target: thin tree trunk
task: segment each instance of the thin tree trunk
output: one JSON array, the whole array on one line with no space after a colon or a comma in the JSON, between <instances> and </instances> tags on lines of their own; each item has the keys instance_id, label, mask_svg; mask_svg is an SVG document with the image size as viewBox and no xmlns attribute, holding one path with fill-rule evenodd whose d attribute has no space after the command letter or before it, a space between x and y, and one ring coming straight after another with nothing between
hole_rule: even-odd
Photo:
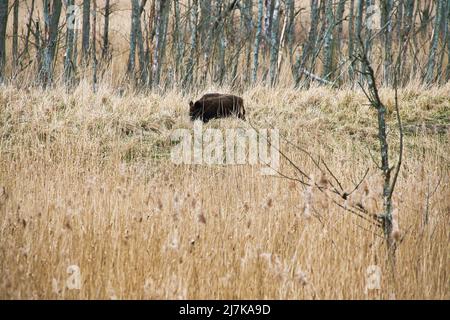
<instances>
[{"instance_id":1,"label":"thin tree trunk","mask_svg":"<svg viewBox=\"0 0 450 320\"><path fill-rule=\"evenodd\" d=\"M405 7L404 12L405 17L404 20L404 25L402 35L402 44L403 48L402 57L400 63L400 67L399 73L402 77L401 82L403 83L405 77L402 75L409 74L410 67L407 68L407 56L409 44L411 40L410 38L413 31L414 25L413 21L414 9L415 0L406 0L404 4Z\"/></svg>"},{"instance_id":2,"label":"thin tree trunk","mask_svg":"<svg viewBox=\"0 0 450 320\"><path fill-rule=\"evenodd\" d=\"M204 44L203 55L203 65L202 76L201 80L203 85L205 83L208 77L209 68L210 62L210 57L212 41L213 33L211 22L211 0L204 0L202 4L202 32L204 40L202 43Z\"/></svg>"},{"instance_id":3,"label":"thin tree trunk","mask_svg":"<svg viewBox=\"0 0 450 320\"><path fill-rule=\"evenodd\" d=\"M23 53L28 55L29 49L29 40L31 32L32 26L32 21L34 9L35 0L32 0L30 5L31 9L30 9L28 17L28 21L26 25L26 33L24 42L24 46Z\"/></svg>"},{"instance_id":4,"label":"thin tree trunk","mask_svg":"<svg viewBox=\"0 0 450 320\"><path fill-rule=\"evenodd\" d=\"M109 19L111 7L110 6L110 0L106 0L105 2L104 13L104 24L103 35L102 56L102 61L110 60L109 59Z\"/></svg>"},{"instance_id":5,"label":"thin tree trunk","mask_svg":"<svg viewBox=\"0 0 450 320\"><path fill-rule=\"evenodd\" d=\"M275 0L265 0L265 5L266 11L265 9L264 24L264 31L265 39L270 39L271 37L271 29L273 14L273 8L274 10L273 1ZM269 43L265 43L264 48L265 53L267 49L270 45Z\"/></svg>"},{"instance_id":6,"label":"thin tree trunk","mask_svg":"<svg viewBox=\"0 0 450 320\"><path fill-rule=\"evenodd\" d=\"M156 14L155 43L153 57L153 68L152 66L153 74L153 86L159 86L161 70L163 60L164 56L163 57L164 52L167 26L168 17L168 13L170 9L170 2L162 0L156 0Z\"/></svg>"},{"instance_id":7,"label":"thin tree trunk","mask_svg":"<svg viewBox=\"0 0 450 320\"><path fill-rule=\"evenodd\" d=\"M13 28L12 49L12 58L13 64L12 62L13 68L13 75L15 75L18 64L18 28L19 8L19 0L15 0L14 4L13 13Z\"/></svg>"},{"instance_id":8,"label":"thin tree trunk","mask_svg":"<svg viewBox=\"0 0 450 320\"><path fill-rule=\"evenodd\" d=\"M384 85L389 87L390 83L392 56L391 48L392 46L392 19L391 14L392 12L393 0L386 0L382 2L383 4L383 13L382 17L383 17L382 27L384 28L384 64L383 62L384 70Z\"/></svg>"},{"instance_id":9,"label":"thin tree trunk","mask_svg":"<svg viewBox=\"0 0 450 320\"><path fill-rule=\"evenodd\" d=\"M295 1L293 0L286 0L286 8L288 20L288 26L286 31L287 37L286 35L286 39L289 55L289 60L291 64L292 62L293 48L293 45L295 41L295 21L294 23L295 15Z\"/></svg>"},{"instance_id":10,"label":"thin tree trunk","mask_svg":"<svg viewBox=\"0 0 450 320\"><path fill-rule=\"evenodd\" d=\"M162 9L163 3L162 5L163 0L156 0L155 5L155 40L153 50L152 73L152 86L157 86L159 82L159 79L157 79L157 74L159 70L159 58L161 44L162 30Z\"/></svg>"},{"instance_id":11,"label":"thin tree trunk","mask_svg":"<svg viewBox=\"0 0 450 320\"><path fill-rule=\"evenodd\" d=\"M139 68L139 75L138 79L141 86L148 82L148 64L146 60L146 55L144 45L144 41L142 33L142 29L141 18L147 0L141 0L141 3L139 7L138 18L136 30L136 38L138 50Z\"/></svg>"},{"instance_id":12,"label":"thin tree trunk","mask_svg":"<svg viewBox=\"0 0 450 320\"><path fill-rule=\"evenodd\" d=\"M132 7L131 12L131 22L130 41L130 45L129 56L128 60L127 73L128 77L134 77L135 68L136 62L136 46L138 29L139 17L139 0L131 0Z\"/></svg>"},{"instance_id":13,"label":"thin tree trunk","mask_svg":"<svg viewBox=\"0 0 450 320\"><path fill-rule=\"evenodd\" d=\"M429 57L427 65L427 69L425 78L425 82L430 85L434 80L434 76L436 57L437 52L438 48L440 29L441 25L441 21L443 13L444 0L438 0L438 8L437 6L435 21L433 35L431 45L430 43Z\"/></svg>"},{"instance_id":14,"label":"thin tree trunk","mask_svg":"<svg viewBox=\"0 0 450 320\"><path fill-rule=\"evenodd\" d=\"M41 44L41 33L40 28L39 21L35 21L35 31L33 34L34 38L34 42L36 50L36 57L37 71L38 75L37 79L39 82L39 75L42 69L42 56L43 52Z\"/></svg>"},{"instance_id":15,"label":"thin tree trunk","mask_svg":"<svg viewBox=\"0 0 450 320\"><path fill-rule=\"evenodd\" d=\"M245 12L244 16L245 20L245 26L246 42L245 59L246 63L244 64L245 68L244 77L244 82L249 85L251 74L251 63L252 43L251 39L252 31L252 24L253 26L252 17L253 5L252 0L246 0L245 3L245 8L244 12Z\"/></svg>"},{"instance_id":16,"label":"thin tree trunk","mask_svg":"<svg viewBox=\"0 0 450 320\"><path fill-rule=\"evenodd\" d=\"M96 93L97 91L97 64L96 43L96 31L97 17L96 13L97 9L97 5L96 0L93 0L93 6L92 19L93 23L92 32L92 60L93 66L92 64L93 70L93 82L92 84L93 88L93 92Z\"/></svg>"},{"instance_id":17,"label":"thin tree trunk","mask_svg":"<svg viewBox=\"0 0 450 320\"><path fill-rule=\"evenodd\" d=\"M64 81L66 86L68 87L72 86L73 82L73 59L72 61L73 56L74 36L75 14L73 4L74 6L74 0L68 0L67 4L66 13L66 21L67 25L66 34L67 39L66 43L66 47L64 63Z\"/></svg>"},{"instance_id":18,"label":"thin tree trunk","mask_svg":"<svg viewBox=\"0 0 450 320\"><path fill-rule=\"evenodd\" d=\"M446 75L445 80L448 82L450 79L450 21L450 0L447 1L448 13L446 22L447 32L447 62Z\"/></svg>"},{"instance_id":19,"label":"thin tree trunk","mask_svg":"<svg viewBox=\"0 0 450 320\"><path fill-rule=\"evenodd\" d=\"M83 0L82 24L82 55L81 57L83 62L83 66L87 64L89 60L89 50L90 28L90 0Z\"/></svg>"},{"instance_id":20,"label":"thin tree trunk","mask_svg":"<svg viewBox=\"0 0 450 320\"><path fill-rule=\"evenodd\" d=\"M300 83L302 76L304 73L304 69L311 55L314 50L317 36L317 30L319 22L319 16L320 12L319 11L318 0L311 0L311 11L310 18L311 22L307 41L303 46L301 58L298 55L296 63L294 67L295 73L295 86L297 87Z\"/></svg>"},{"instance_id":21,"label":"thin tree trunk","mask_svg":"<svg viewBox=\"0 0 450 320\"><path fill-rule=\"evenodd\" d=\"M338 6L337 8L335 21L338 22L337 29L335 45L335 49L332 51L336 53L339 60L337 65L339 66L341 65L341 61L345 56L341 54L342 37L343 33L343 17L345 8L346 0L339 0ZM339 73L340 70L335 71Z\"/></svg>"},{"instance_id":22,"label":"thin tree trunk","mask_svg":"<svg viewBox=\"0 0 450 320\"><path fill-rule=\"evenodd\" d=\"M438 83L442 83L442 81L445 77L445 73L443 78L442 76L442 67L445 54L445 48L448 36L447 34L448 30L447 28L448 22L448 20L444 17L448 17L450 9L447 3L448 1L443 0L444 4L443 2L444 9L442 14L443 18L441 19L442 27L441 25L442 33L442 46L440 54L438 61L438 64L436 68L437 80ZM446 71L445 69L444 72Z\"/></svg>"},{"instance_id":23,"label":"thin tree trunk","mask_svg":"<svg viewBox=\"0 0 450 320\"><path fill-rule=\"evenodd\" d=\"M4 82L6 78L5 74L6 54L6 30L8 15L8 0L0 0L0 84L4 83Z\"/></svg>"},{"instance_id":24,"label":"thin tree trunk","mask_svg":"<svg viewBox=\"0 0 450 320\"><path fill-rule=\"evenodd\" d=\"M44 9L45 33L45 43L42 45L44 46L41 69L38 74L39 82L44 88L50 85L53 81L53 64L56 50L57 46L58 34L58 28L62 5L61 0L54 0L53 5L50 12L50 6L48 0L43 0Z\"/></svg>"},{"instance_id":25,"label":"thin tree trunk","mask_svg":"<svg viewBox=\"0 0 450 320\"><path fill-rule=\"evenodd\" d=\"M349 18L348 35L348 58L351 62L350 66L349 67L349 79L350 83L353 83L354 69L353 55L354 53L354 36L355 38L354 29L354 0L350 0Z\"/></svg>"},{"instance_id":26,"label":"thin tree trunk","mask_svg":"<svg viewBox=\"0 0 450 320\"><path fill-rule=\"evenodd\" d=\"M362 39L362 29L363 19L364 1L366 0L357 0L356 16L355 29L355 37L357 42L359 42L359 39ZM359 62L357 65L354 61L352 64L353 66L352 70L359 69ZM363 69L363 66L361 66L361 69Z\"/></svg>"},{"instance_id":27,"label":"thin tree trunk","mask_svg":"<svg viewBox=\"0 0 450 320\"><path fill-rule=\"evenodd\" d=\"M217 27L217 38L219 39L218 52L218 59L217 68L215 74L215 81L222 85L225 77L225 52L227 48L227 40L224 33L224 23L222 15L225 10L222 1L216 1L216 6L217 22L218 20Z\"/></svg>"},{"instance_id":28,"label":"thin tree trunk","mask_svg":"<svg viewBox=\"0 0 450 320\"><path fill-rule=\"evenodd\" d=\"M333 0L326 0L326 32L324 42L324 64L322 76L326 81L332 78L333 68L333 27L334 23L333 8Z\"/></svg>"},{"instance_id":29,"label":"thin tree trunk","mask_svg":"<svg viewBox=\"0 0 450 320\"><path fill-rule=\"evenodd\" d=\"M180 8L178 0L174 0L174 33L175 57L175 70L176 80L183 79L182 59L184 55L184 37L180 25Z\"/></svg>"},{"instance_id":30,"label":"thin tree trunk","mask_svg":"<svg viewBox=\"0 0 450 320\"><path fill-rule=\"evenodd\" d=\"M262 28L263 5L263 0L258 0L258 9L257 26L255 39L254 50L253 72L252 77L252 82L255 83L257 79L258 64L259 54L259 49L261 40Z\"/></svg>"},{"instance_id":31,"label":"thin tree trunk","mask_svg":"<svg viewBox=\"0 0 450 320\"><path fill-rule=\"evenodd\" d=\"M365 41L365 48L369 60L371 59L372 45L372 31L376 32L378 31L374 24L377 23L376 20L376 16L377 10L379 10L378 6L374 5L375 1L376 0L366 0L366 18L365 22L366 26ZM363 71L365 71L364 66L363 67Z\"/></svg>"},{"instance_id":32,"label":"thin tree trunk","mask_svg":"<svg viewBox=\"0 0 450 320\"><path fill-rule=\"evenodd\" d=\"M192 6L190 9L191 32L190 45L190 55L188 61L185 79L183 87L192 86L196 78L196 64L195 62L197 54L197 43L198 21L198 0L192 0Z\"/></svg>"},{"instance_id":33,"label":"thin tree trunk","mask_svg":"<svg viewBox=\"0 0 450 320\"><path fill-rule=\"evenodd\" d=\"M279 14L280 4L279 0L274 0L275 2L274 7L272 24L271 29L271 36L270 59L270 72L269 70L270 78L270 82L273 87L276 82L277 78L278 54L280 53L278 52L279 36L278 32L279 26Z\"/></svg>"},{"instance_id":34,"label":"thin tree trunk","mask_svg":"<svg viewBox=\"0 0 450 320\"><path fill-rule=\"evenodd\" d=\"M163 27L162 31L163 31L161 43L160 61L160 65L158 77L158 81L160 82L161 75L161 71L164 65L165 55L167 44L167 37L169 24L170 6L170 1L164 1L163 20Z\"/></svg>"},{"instance_id":35,"label":"thin tree trunk","mask_svg":"<svg viewBox=\"0 0 450 320\"><path fill-rule=\"evenodd\" d=\"M361 36L363 19L364 1L365 0L357 0L356 22L355 29L356 34L356 38L359 39Z\"/></svg>"}]
</instances>

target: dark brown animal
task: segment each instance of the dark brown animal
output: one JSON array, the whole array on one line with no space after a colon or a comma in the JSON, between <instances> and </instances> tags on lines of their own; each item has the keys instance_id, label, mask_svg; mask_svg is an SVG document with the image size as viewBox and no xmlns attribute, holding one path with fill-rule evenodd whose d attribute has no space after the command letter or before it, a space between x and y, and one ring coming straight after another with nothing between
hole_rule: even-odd
<instances>
[{"instance_id":1,"label":"dark brown animal","mask_svg":"<svg viewBox=\"0 0 450 320\"><path fill-rule=\"evenodd\" d=\"M189 114L192 120L200 119L205 123L212 119L221 118L232 116L236 116L241 119L245 120L245 110L242 98L234 95L215 93L210 93L202 96L198 101L189 103L190 109Z\"/></svg>"}]
</instances>

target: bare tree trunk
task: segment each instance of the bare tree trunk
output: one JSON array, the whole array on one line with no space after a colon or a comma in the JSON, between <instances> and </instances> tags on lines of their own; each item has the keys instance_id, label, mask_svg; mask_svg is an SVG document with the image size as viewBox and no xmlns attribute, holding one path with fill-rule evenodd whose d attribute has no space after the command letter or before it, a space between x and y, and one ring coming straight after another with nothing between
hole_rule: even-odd
<instances>
[{"instance_id":1,"label":"bare tree trunk","mask_svg":"<svg viewBox=\"0 0 450 320\"><path fill-rule=\"evenodd\" d=\"M157 86L159 81L157 78L157 73L159 73L159 66L160 60L159 62L160 56L159 58L161 44L162 32L162 11L163 1L159 0L156 0L155 5L155 41L153 49L152 73L152 86Z\"/></svg>"},{"instance_id":2,"label":"bare tree trunk","mask_svg":"<svg viewBox=\"0 0 450 320\"><path fill-rule=\"evenodd\" d=\"M322 76L326 81L332 78L333 68L333 27L334 23L333 8L333 0L326 0L326 32L324 42L324 64Z\"/></svg>"},{"instance_id":3,"label":"bare tree trunk","mask_svg":"<svg viewBox=\"0 0 450 320\"><path fill-rule=\"evenodd\" d=\"M48 0L43 0L43 6L45 26L45 43L43 43L43 54L41 68L38 74L38 78L39 82L44 88L48 86L52 83L53 79L53 64L56 50L57 46L58 34L58 26L61 12L62 4L61 0L54 0L50 14L50 4Z\"/></svg>"},{"instance_id":4,"label":"bare tree trunk","mask_svg":"<svg viewBox=\"0 0 450 320\"><path fill-rule=\"evenodd\" d=\"M430 85L434 80L435 63L436 59L436 55L438 48L440 29L441 25L441 21L443 13L444 0L438 0L438 6L436 12L434 28L432 40L430 46L428 63L427 64L427 69L425 77L425 82Z\"/></svg>"},{"instance_id":5,"label":"bare tree trunk","mask_svg":"<svg viewBox=\"0 0 450 320\"><path fill-rule=\"evenodd\" d=\"M310 17L311 20L310 27L306 44L303 45L302 53L301 57L297 55L297 60L294 67L295 73L295 86L299 85L301 80L304 73L304 69L311 55L314 50L317 36L317 30L319 22L319 16L320 12L319 11L318 0L311 0L311 12Z\"/></svg>"},{"instance_id":6,"label":"bare tree trunk","mask_svg":"<svg viewBox=\"0 0 450 320\"><path fill-rule=\"evenodd\" d=\"M404 36L402 31L404 27L403 23L404 21L404 4L402 3L397 3L392 9L392 10L397 12L397 16L395 26L396 24L396 32L397 38L399 45L400 49L402 45L404 40Z\"/></svg>"},{"instance_id":7,"label":"bare tree trunk","mask_svg":"<svg viewBox=\"0 0 450 320\"><path fill-rule=\"evenodd\" d=\"M354 68L353 56L354 52L354 40L355 36L354 31L354 0L350 0L349 18L348 35L348 58L351 62L350 66L349 67L349 81L353 84Z\"/></svg>"},{"instance_id":8,"label":"bare tree trunk","mask_svg":"<svg viewBox=\"0 0 450 320\"><path fill-rule=\"evenodd\" d=\"M202 7L202 32L204 40L201 42L204 44L203 55L203 67L201 80L203 85L205 83L208 77L210 61L210 57L212 42L213 33L211 21L211 0L203 0Z\"/></svg>"},{"instance_id":9,"label":"bare tree trunk","mask_svg":"<svg viewBox=\"0 0 450 320\"><path fill-rule=\"evenodd\" d=\"M245 3L244 13L245 25L246 46L245 55L245 60L244 67L245 65L244 78L244 83L249 84L251 78L250 73L251 75L251 63L252 43L251 39L252 31L252 24L253 26L252 17L252 6L253 8L252 0L246 0Z\"/></svg>"},{"instance_id":10,"label":"bare tree trunk","mask_svg":"<svg viewBox=\"0 0 450 320\"><path fill-rule=\"evenodd\" d=\"M384 70L384 85L389 87L390 83L391 68L392 60L392 54L391 50L392 42L392 15L391 17L392 12L393 0L386 0L382 2L383 6L382 13L382 26L384 29L384 64L383 62Z\"/></svg>"},{"instance_id":11,"label":"bare tree trunk","mask_svg":"<svg viewBox=\"0 0 450 320\"><path fill-rule=\"evenodd\" d=\"M445 77L445 73L443 78L442 76L442 67L445 54L445 47L447 40L448 36L447 31L448 33L448 21L445 17L449 17L450 8L448 5L448 0L444 0L443 5L444 9L442 13L443 17L441 20L442 38L442 48L440 51L440 55L438 60L438 64L436 68L437 81L438 83L442 83L442 81ZM446 71L445 69L444 72Z\"/></svg>"},{"instance_id":12,"label":"bare tree trunk","mask_svg":"<svg viewBox=\"0 0 450 320\"><path fill-rule=\"evenodd\" d=\"M36 57L37 71L38 75L36 79L39 81L39 75L42 69L42 58L43 50L41 44L41 37L42 39L40 28L39 21L35 21L35 31L33 34L34 38L34 42L36 50Z\"/></svg>"},{"instance_id":13,"label":"bare tree trunk","mask_svg":"<svg viewBox=\"0 0 450 320\"><path fill-rule=\"evenodd\" d=\"M155 43L153 57L153 65L152 69L153 73L152 82L153 86L159 86L161 70L164 57L166 42L165 44L168 19L168 14L170 10L170 2L162 0L156 0L156 14Z\"/></svg>"},{"instance_id":14,"label":"bare tree trunk","mask_svg":"<svg viewBox=\"0 0 450 320\"><path fill-rule=\"evenodd\" d=\"M366 32L364 36L365 38L365 45L364 45L368 59L370 60L371 59L372 47L372 30L373 28L375 32L377 32L376 28L373 27L374 23L376 23L376 14L377 10L379 10L378 6L374 5L375 1L376 0L366 0L366 17L365 21L366 27ZM363 71L365 71L365 67L363 64Z\"/></svg>"},{"instance_id":15,"label":"bare tree trunk","mask_svg":"<svg viewBox=\"0 0 450 320\"><path fill-rule=\"evenodd\" d=\"M138 29L139 17L139 0L132 0L131 19L130 43L130 48L128 61L127 72L128 77L132 77L134 80L135 76L134 76L136 61L136 46Z\"/></svg>"},{"instance_id":16,"label":"bare tree trunk","mask_svg":"<svg viewBox=\"0 0 450 320\"><path fill-rule=\"evenodd\" d=\"M216 5L217 7L217 11L218 19L220 19L217 36L219 40L218 57L218 63L215 80L222 86L225 76L226 72L225 67L225 52L227 48L227 42L226 38L224 34L224 23L222 18L220 17L223 11L223 7L220 1L217 1Z\"/></svg>"},{"instance_id":17,"label":"bare tree trunk","mask_svg":"<svg viewBox=\"0 0 450 320\"><path fill-rule=\"evenodd\" d=\"M147 0L141 0L138 11L138 18L136 30L136 42L138 48L139 68L139 75L137 79L141 85L148 83L148 67L149 63L146 59L146 54L144 46L144 41L142 33L141 17Z\"/></svg>"},{"instance_id":18,"label":"bare tree trunk","mask_svg":"<svg viewBox=\"0 0 450 320\"><path fill-rule=\"evenodd\" d=\"M32 28L32 21L34 9L35 0L32 0L30 6L31 8L29 12L28 19L26 26L26 33L25 37L24 44L23 54L27 54L28 56L29 48L29 40Z\"/></svg>"},{"instance_id":19,"label":"bare tree trunk","mask_svg":"<svg viewBox=\"0 0 450 320\"><path fill-rule=\"evenodd\" d=\"M77 27L74 31L74 38L73 45L74 43L73 52L73 60L72 58L74 68L76 71L78 60L78 46L79 30Z\"/></svg>"},{"instance_id":20,"label":"bare tree trunk","mask_svg":"<svg viewBox=\"0 0 450 320\"><path fill-rule=\"evenodd\" d=\"M279 0L274 0L275 2L274 7L272 24L271 29L271 35L270 58L270 82L273 87L276 83L277 77L278 56L279 38L278 30L279 28L279 14L280 4Z\"/></svg>"},{"instance_id":21,"label":"bare tree trunk","mask_svg":"<svg viewBox=\"0 0 450 320\"><path fill-rule=\"evenodd\" d=\"M162 14L163 14L163 21L162 35L161 44L160 61L160 65L158 77L158 84L160 81L160 77L161 71L164 65L165 54L167 45L167 36L169 24L170 6L170 2L168 1L164 1L164 6Z\"/></svg>"},{"instance_id":22,"label":"bare tree trunk","mask_svg":"<svg viewBox=\"0 0 450 320\"><path fill-rule=\"evenodd\" d=\"M335 23L338 23L337 28L336 38L335 45L335 49L332 51L337 53L337 56L339 60L337 66L341 66L341 61L345 56L341 55L342 36L343 34L343 17L345 8L346 0L339 0L339 1L336 13ZM341 70L336 70L337 73Z\"/></svg>"},{"instance_id":23,"label":"bare tree trunk","mask_svg":"<svg viewBox=\"0 0 450 320\"><path fill-rule=\"evenodd\" d=\"M288 20L288 26L286 31L287 37L286 35L286 39L289 55L289 60L292 64L293 46L295 39L295 1L293 0L286 0L286 8Z\"/></svg>"},{"instance_id":24,"label":"bare tree trunk","mask_svg":"<svg viewBox=\"0 0 450 320\"><path fill-rule=\"evenodd\" d=\"M12 58L13 64L12 62L13 68L13 75L15 75L18 64L18 29L19 9L19 0L15 0L14 4L13 13L13 28L12 49Z\"/></svg>"},{"instance_id":25,"label":"bare tree trunk","mask_svg":"<svg viewBox=\"0 0 450 320\"><path fill-rule=\"evenodd\" d=\"M8 0L0 0L0 84L4 83L4 82L6 78L5 74L6 54L6 30L8 15Z\"/></svg>"},{"instance_id":26,"label":"bare tree trunk","mask_svg":"<svg viewBox=\"0 0 450 320\"><path fill-rule=\"evenodd\" d=\"M74 26L76 22L75 19L75 14L73 4L74 6L74 0L68 0L67 4L66 15L66 22L67 26L66 35L67 40L66 41L66 47L64 63L64 81L66 86L68 87L72 86L73 82L73 74L74 70L72 57L73 58L74 34Z\"/></svg>"},{"instance_id":27,"label":"bare tree trunk","mask_svg":"<svg viewBox=\"0 0 450 320\"><path fill-rule=\"evenodd\" d=\"M355 32L354 39L357 39L358 42L360 38L361 40L362 38L362 30L363 18L364 0L357 0L356 18L355 27ZM358 69L359 68L358 64L356 64L354 60L352 63L352 70Z\"/></svg>"},{"instance_id":28,"label":"bare tree trunk","mask_svg":"<svg viewBox=\"0 0 450 320\"><path fill-rule=\"evenodd\" d=\"M404 13L405 15L402 39L402 43L403 49L399 73L402 77L400 81L403 82L405 74L409 74L410 68L407 68L407 62L406 64L407 55L409 44L411 40L410 38L413 31L414 24L413 20L414 10L414 6L415 0L406 0L404 4L405 8Z\"/></svg>"},{"instance_id":29,"label":"bare tree trunk","mask_svg":"<svg viewBox=\"0 0 450 320\"><path fill-rule=\"evenodd\" d=\"M361 42L361 54L359 58L366 71L363 74L367 81L368 87L368 92L362 87L365 94L371 104L377 111L378 133L378 138L380 145L381 166L379 167L383 175L383 214L379 216L383 223L383 227L387 243L389 259L392 269L395 265L395 252L396 248L395 239L393 233L393 207L392 198L401 166L402 162L403 148L403 133L401 120L399 110L397 92L397 76L398 69L396 68L394 75L395 97L395 106L400 137L399 146L399 156L396 165L391 167L389 163L389 147L387 137L387 131L386 116L387 110L386 106L382 103L379 95L374 72L366 55L367 50L362 47L362 40ZM399 61L396 63L398 68Z\"/></svg>"},{"instance_id":30,"label":"bare tree trunk","mask_svg":"<svg viewBox=\"0 0 450 320\"><path fill-rule=\"evenodd\" d=\"M258 9L257 26L255 39L254 50L253 72L252 78L252 82L255 83L257 79L258 64L259 54L259 49L261 40L262 28L263 5L263 0L258 0Z\"/></svg>"},{"instance_id":31,"label":"bare tree trunk","mask_svg":"<svg viewBox=\"0 0 450 320\"><path fill-rule=\"evenodd\" d=\"M264 33L265 39L271 39L271 28L273 15L273 11L274 7L273 2L275 0L265 0L265 5L266 11L265 9L264 24ZM263 54L266 54L267 47L271 46L270 45L269 43L265 43L264 48L265 53Z\"/></svg>"},{"instance_id":32,"label":"bare tree trunk","mask_svg":"<svg viewBox=\"0 0 450 320\"><path fill-rule=\"evenodd\" d=\"M356 34L356 38L359 39L361 36L363 19L364 1L365 0L357 0L357 4L356 21L355 30Z\"/></svg>"},{"instance_id":33,"label":"bare tree trunk","mask_svg":"<svg viewBox=\"0 0 450 320\"><path fill-rule=\"evenodd\" d=\"M98 60L97 62L96 45L96 34L97 14L96 16L97 10L97 4L96 0L93 0L93 6L92 19L93 23L92 40L92 60L93 66L92 64L93 70L93 82L92 84L93 88L93 92L96 93L97 91L97 66Z\"/></svg>"},{"instance_id":34,"label":"bare tree trunk","mask_svg":"<svg viewBox=\"0 0 450 320\"><path fill-rule=\"evenodd\" d=\"M190 9L191 34L190 43L190 55L188 61L185 79L183 87L192 86L196 78L196 65L195 61L197 56L197 43L198 21L198 0L192 0L192 6Z\"/></svg>"},{"instance_id":35,"label":"bare tree trunk","mask_svg":"<svg viewBox=\"0 0 450 320\"><path fill-rule=\"evenodd\" d=\"M89 60L89 50L90 28L90 0L83 0L83 7L82 34L82 54L81 58L83 62L83 66L87 64Z\"/></svg>"},{"instance_id":36,"label":"bare tree trunk","mask_svg":"<svg viewBox=\"0 0 450 320\"><path fill-rule=\"evenodd\" d=\"M109 59L109 17L111 12L110 1L111 0L107 0L105 1L104 14L104 24L103 35L102 56L102 61L110 60Z\"/></svg>"},{"instance_id":37,"label":"bare tree trunk","mask_svg":"<svg viewBox=\"0 0 450 320\"><path fill-rule=\"evenodd\" d=\"M446 22L447 32L447 62L446 75L445 79L447 83L450 79L450 21L450 0L448 0L447 3L448 10L448 14Z\"/></svg>"},{"instance_id":38,"label":"bare tree trunk","mask_svg":"<svg viewBox=\"0 0 450 320\"><path fill-rule=\"evenodd\" d=\"M174 35L175 57L175 73L177 81L184 78L183 77L182 61L184 54L184 35L182 32L180 25L180 6L178 0L174 0Z\"/></svg>"}]
</instances>

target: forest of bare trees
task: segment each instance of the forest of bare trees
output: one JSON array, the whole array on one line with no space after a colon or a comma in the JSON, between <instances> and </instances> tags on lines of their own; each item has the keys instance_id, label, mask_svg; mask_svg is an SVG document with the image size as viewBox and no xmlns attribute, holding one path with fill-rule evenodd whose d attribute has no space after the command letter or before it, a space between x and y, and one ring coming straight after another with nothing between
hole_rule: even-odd
<instances>
[{"instance_id":1,"label":"forest of bare trees","mask_svg":"<svg viewBox=\"0 0 450 320\"><path fill-rule=\"evenodd\" d=\"M137 88L162 89L174 86L189 88L212 83L243 87L262 82L272 86L285 81L296 86L307 86L312 81L335 86L356 83L358 66L354 58L355 48L363 41L369 58L379 66L375 72L383 85L391 86L393 76L393 58L400 50L402 54L400 69L401 85L415 79L427 84L448 82L450 75L449 59L450 43L450 0L403 1L385 0L316 0L306 1L284 0L188 0L184 1L146 0L119 1L73 0L14 1L0 0L0 79L1 83L32 84L45 87L60 82L70 87L76 84L80 79L88 77L95 87L112 63L124 64L121 80ZM118 45L111 36L110 20L120 10L129 10L128 48ZM118 52L125 52L128 58L114 61Z\"/></svg>"}]
</instances>

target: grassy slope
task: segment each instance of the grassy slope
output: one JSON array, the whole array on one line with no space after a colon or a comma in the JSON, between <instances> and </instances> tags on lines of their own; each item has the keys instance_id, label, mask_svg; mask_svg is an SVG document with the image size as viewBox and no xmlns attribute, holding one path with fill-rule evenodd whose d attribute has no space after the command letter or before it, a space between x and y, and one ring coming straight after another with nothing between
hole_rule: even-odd
<instances>
[{"instance_id":1,"label":"grassy slope","mask_svg":"<svg viewBox=\"0 0 450 320\"><path fill-rule=\"evenodd\" d=\"M22 91L6 88L0 92L0 298L290 298L391 298L394 291L397 298L429 298L448 299L448 247L449 179L448 134L406 134L405 159L395 199L404 241L399 245L395 285L385 262L385 248L381 239L362 229L363 223L322 199L316 191L313 195L314 217L303 216L304 190L285 180L261 176L254 166L176 166L169 161L170 135L174 128L193 128L187 116L187 98L174 91L164 96L125 95L121 97L108 88L100 88L98 95L91 95L88 86L80 86L72 95L57 89L45 93L37 90ZM379 192L377 171L367 151L377 149L375 116L361 92L317 88L301 91L257 87L243 93L249 119L260 128L275 127L290 140L321 156L349 190L368 167L369 177L366 186L372 198L367 200L359 193L351 201L368 201L370 210L376 212L380 205L375 199ZM401 112L405 124L431 123L448 125L450 116L450 85L428 90L413 86L400 92ZM380 265L383 272L381 289L364 293L367 266ZM74 264L81 268L82 290L66 289L67 267ZM318 176L308 158L283 142L282 147L302 168ZM224 129L241 125L236 119L211 121L208 127ZM392 110L393 92L382 89L382 98ZM286 161L282 161L282 172L294 174ZM396 130L390 130L390 136L395 140ZM391 115L389 122L396 125Z\"/></svg>"}]
</instances>

